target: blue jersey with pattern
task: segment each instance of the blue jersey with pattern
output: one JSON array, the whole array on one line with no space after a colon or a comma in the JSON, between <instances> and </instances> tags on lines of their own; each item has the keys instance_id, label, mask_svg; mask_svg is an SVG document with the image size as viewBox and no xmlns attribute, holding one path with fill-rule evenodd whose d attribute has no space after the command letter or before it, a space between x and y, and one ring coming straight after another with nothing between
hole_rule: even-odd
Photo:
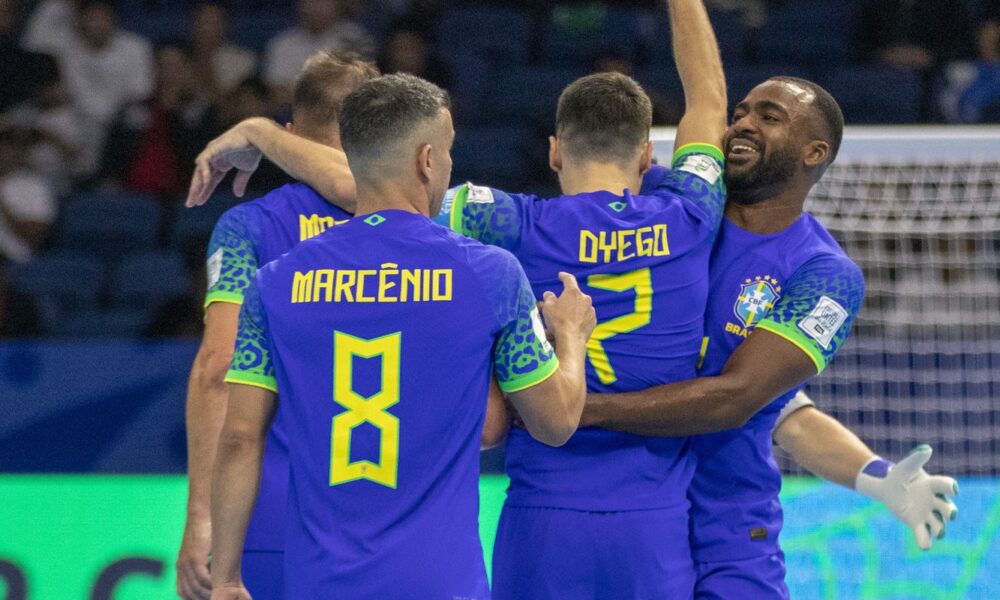
<instances>
[{"instance_id":1,"label":"blue jersey with pattern","mask_svg":"<svg viewBox=\"0 0 1000 600\"><path fill-rule=\"evenodd\" d=\"M445 203L444 212L454 230L512 251L522 264L539 299L545 291L562 292L559 271L574 273L582 289L592 296L599 323L588 345L587 377L589 390L600 392L629 391L694 377L704 329L704 314L708 288L708 261L725 202L721 152L710 146L689 146L678 151L671 170L658 167L657 183L645 194L598 192L547 199L529 195L515 195L470 185L457 189ZM560 449L537 442L522 428L511 429L506 448L506 469L511 481L506 503L511 506L548 507L600 511L687 507L685 492L694 468L687 438L654 438L583 427Z\"/></svg>"},{"instance_id":2,"label":"blue jersey with pattern","mask_svg":"<svg viewBox=\"0 0 1000 600\"><path fill-rule=\"evenodd\" d=\"M288 443L291 475L285 553L285 596L289 598L489 598L478 529L479 448L491 370L507 393L536 385L556 371L557 361L545 337L530 286L516 259L507 252L458 235L415 213L387 210L354 219L300 245L260 270L241 312L236 356L226 381L277 390Z\"/></svg>"},{"instance_id":3,"label":"blue jersey with pattern","mask_svg":"<svg viewBox=\"0 0 1000 600\"><path fill-rule=\"evenodd\" d=\"M749 233L725 218L712 256L709 304L706 319L707 348L699 376L719 375L731 354L756 327L777 334L802 349L821 372L832 359L848 335L864 296L864 275L817 220L806 212L792 225L777 234ZM770 403L740 428L692 438L698 463L689 493L691 504L692 549L697 562L739 560L776 553L783 517L778 497L782 479L772 454L772 432L777 416L797 390L793 390Z\"/></svg>"},{"instance_id":4,"label":"blue jersey with pattern","mask_svg":"<svg viewBox=\"0 0 1000 600\"><path fill-rule=\"evenodd\" d=\"M299 182L278 188L258 199L237 205L225 212L216 225L209 244L207 270L209 278L205 306L215 302L242 304L244 291L260 267L282 255L301 241L315 236L336 223L349 219L351 215L330 204L310 187ZM268 437L259 497L247 535L246 550L279 551L283 549L284 518L287 500L287 475L288 471L286 438L280 419L276 419Z\"/></svg>"}]
</instances>

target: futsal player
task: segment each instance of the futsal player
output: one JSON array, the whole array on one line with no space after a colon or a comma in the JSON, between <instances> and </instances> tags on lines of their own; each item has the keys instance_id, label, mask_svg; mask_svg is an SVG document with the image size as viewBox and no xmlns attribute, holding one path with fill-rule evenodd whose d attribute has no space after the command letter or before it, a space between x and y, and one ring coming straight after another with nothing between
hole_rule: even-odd
<instances>
[{"instance_id":1,"label":"futsal player","mask_svg":"<svg viewBox=\"0 0 1000 600\"><path fill-rule=\"evenodd\" d=\"M470 185L458 191L450 208L450 221L460 232L513 251L527 271L537 298L557 287L559 270L571 270L581 276L581 286L594 296L603 320L588 349L588 382L596 390L637 389L694 376L703 330L709 255L725 201L720 148L726 113L725 83L714 35L702 2L695 0L670 0L675 55L689 106L680 125L672 175L649 196L634 195L651 163L651 103L637 83L620 74L597 74L571 84L559 100L550 163L558 173L565 197L548 200L532 196L514 196ZM577 434L564 449L554 450L531 439L524 430L514 430L508 442L508 472L513 479L494 552L494 598L559 598L602 597L611 591L632 598L687 597L693 586L693 568L687 541L687 488L694 468L685 439L660 440L593 430Z\"/></svg>"},{"instance_id":2,"label":"futsal player","mask_svg":"<svg viewBox=\"0 0 1000 600\"><path fill-rule=\"evenodd\" d=\"M259 479L264 439L280 393L290 458L290 506L285 547L285 598L489 598L478 532L478 451L491 369L535 438L547 444L562 445L575 431L585 397L585 346L595 322L594 308L571 275L562 272L563 295L546 294L541 307L557 343L554 353L547 341L524 270L509 253L450 232L427 218L439 210L451 173L450 147L454 138L447 94L432 84L408 75L388 75L363 84L344 101L340 121L341 139L358 188L356 217L300 245L261 269L245 293L233 365L226 378L232 386L212 486L213 550L213 599L250 597L241 583L239 555Z\"/></svg>"},{"instance_id":3,"label":"futsal player","mask_svg":"<svg viewBox=\"0 0 1000 600\"><path fill-rule=\"evenodd\" d=\"M781 442L783 425L775 431L775 422L804 383L827 366L848 335L864 295L863 275L817 220L802 210L807 194L835 158L842 138L843 118L835 99L813 82L777 76L756 87L737 106L725 138L729 200L712 261L710 301L706 318L707 343L700 378L632 393L589 397L584 423L642 435L671 436L702 434L693 441L698 464L689 493L691 504L691 540L698 577L696 599L787 598L784 559L777 540L783 520L778 497L781 479L771 452L772 436ZM940 535L955 509L946 497L958 491L950 477L930 477L921 469L931 452L925 447L895 467L848 438L814 439L796 458L811 457L822 474L886 502L900 518L915 527L921 546L929 546L929 537ZM843 427L803 420L813 435L824 432L843 433ZM829 446L828 456L823 456L824 440Z\"/></svg>"},{"instance_id":4,"label":"futsal player","mask_svg":"<svg viewBox=\"0 0 1000 600\"><path fill-rule=\"evenodd\" d=\"M257 200L234 207L223 215L215 227L208 249L208 290L205 301L205 331L190 377L186 409L189 467L189 492L185 530L177 562L177 593L184 599L207 599L211 591L207 560L211 550L210 476L225 411L227 390L223 380L232 355L236 337L238 315L244 292L259 268L301 242L352 216L331 204L305 183L295 183L278 188ZM260 495L244 546L243 567L247 587L258 600L281 597L284 525L288 473L286 436L279 420L268 435ZM357 57L319 52L306 61L295 83L290 133L312 144L339 148L338 114L344 97L365 81L377 75L374 65Z\"/></svg>"}]
</instances>

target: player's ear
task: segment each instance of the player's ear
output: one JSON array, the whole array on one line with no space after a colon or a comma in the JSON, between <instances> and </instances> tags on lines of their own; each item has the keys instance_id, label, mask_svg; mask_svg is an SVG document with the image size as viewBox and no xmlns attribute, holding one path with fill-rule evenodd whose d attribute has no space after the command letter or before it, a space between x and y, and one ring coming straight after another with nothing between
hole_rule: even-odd
<instances>
[{"instance_id":1,"label":"player's ear","mask_svg":"<svg viewBox=\"0 0 1000 600\"><path fill-rule=\"evenodd\" d=\"M819 166L825 163L828 159L830 155L830 146L827 142L820 140L812 140L806 148L805 161L806 166L811 169Z\"/></svg>"},{"instance_id":2,"label":"player's ear","mask_svg":"<svg viewBox=\"0 0 1000 600\"><path fill-rule=\"evenodd\" d=\"M296 134L296 129L295 125L293 121L290 121L285 124L285 129L289 132L293 134Z\"/></svg>"},{"instance_id":3,"label":"player's ear","mask_svg":"<svg viewBox=\"0 0 1000 600\"><path fill-rule=\"evenodd\" d=\"M416 159L418 174L422 182L427 182L432 181L433 169L437 166L432 159L433 149L432 144L426 143L419 148Z\"/></svg>"},{"instance_id":4,"label":"player's ear","mask_svg":"<svg viewBox=\"0 0 1000 600\"><path fill-rule=\"evenodd\" d=\"M550 147L549 150L549 161L550 167L554 172L559 173L562 169L562 160L560 142L555 136L549 136Z\"/></svg>"},{"instance_id":5,"label":"player's ear","mask_svg":"<svg viewBox=\"0 0 1000 600\"><path fill-rule=\"evenodd\" d=\"M640 175L645 175L650 169L652 165L653 149L653 143L650 141L646 141L643 147L640 162Z\"/></svg>"}]
</instances>

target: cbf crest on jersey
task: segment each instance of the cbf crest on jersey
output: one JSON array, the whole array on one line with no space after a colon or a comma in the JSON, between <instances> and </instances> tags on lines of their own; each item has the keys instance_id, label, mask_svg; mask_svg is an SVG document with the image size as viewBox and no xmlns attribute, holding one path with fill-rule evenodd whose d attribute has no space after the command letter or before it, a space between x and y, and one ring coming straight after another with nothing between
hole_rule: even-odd
<instances>
[{"instance_id":1,"label":"cbf crest on jersey","mask_svg":"<svg viewBox=\"0 0 1000 600\"><path fill-rule=\"evenodd\" d=\"M741 320L743 327L748 329L754 326L769 314L779 299L781 290L777 280L769 275L746 279L742 285L734 307L735 315Z\"/></svg>"}]
</instances>

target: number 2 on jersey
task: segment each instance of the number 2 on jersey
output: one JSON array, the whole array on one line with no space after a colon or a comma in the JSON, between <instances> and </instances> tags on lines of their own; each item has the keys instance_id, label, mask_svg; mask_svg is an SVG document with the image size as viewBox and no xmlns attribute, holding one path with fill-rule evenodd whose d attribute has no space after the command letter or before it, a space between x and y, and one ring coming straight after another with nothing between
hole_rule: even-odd
<instances>
[{"instance_id":1,"label":"number 2 on jersey","mask_svg":"<svg viewBox=\"0 0 1000 600\"><path fill-rule=\"evenodd\" d=\"M395 489L397 484L399 444L399 419L386 410L399 401L401 340L400 332L369 340L352 336L339 331L334 331L334 373L333 400L348 410L332 418L330 472L329 486L333 486L364 479ZM379 429L380 447L378 464L367 460L350 461L352 430L366 422ZM381 357L381 383L379 391L366 398L355 392L354 383L353 357L370 358Z\"/></svg>"},{"instance_id":2,"label":"number 2 on jersey","mask_svg":"<svg viewBox=\"0 0 1000 600\"><path fill-rule=\"evenodd\" d=\"M644 268L621 274L600 274L588 276L587 285L594 288L617 292L635 291L634 311L597 324L587 345L587 355L601 383L607 385L617 382L617 377L604 346L604 341L616 335L633 331L647 325L651 321L652 299L653 292L650 268Z\"/></svg>"}]
</instances>

